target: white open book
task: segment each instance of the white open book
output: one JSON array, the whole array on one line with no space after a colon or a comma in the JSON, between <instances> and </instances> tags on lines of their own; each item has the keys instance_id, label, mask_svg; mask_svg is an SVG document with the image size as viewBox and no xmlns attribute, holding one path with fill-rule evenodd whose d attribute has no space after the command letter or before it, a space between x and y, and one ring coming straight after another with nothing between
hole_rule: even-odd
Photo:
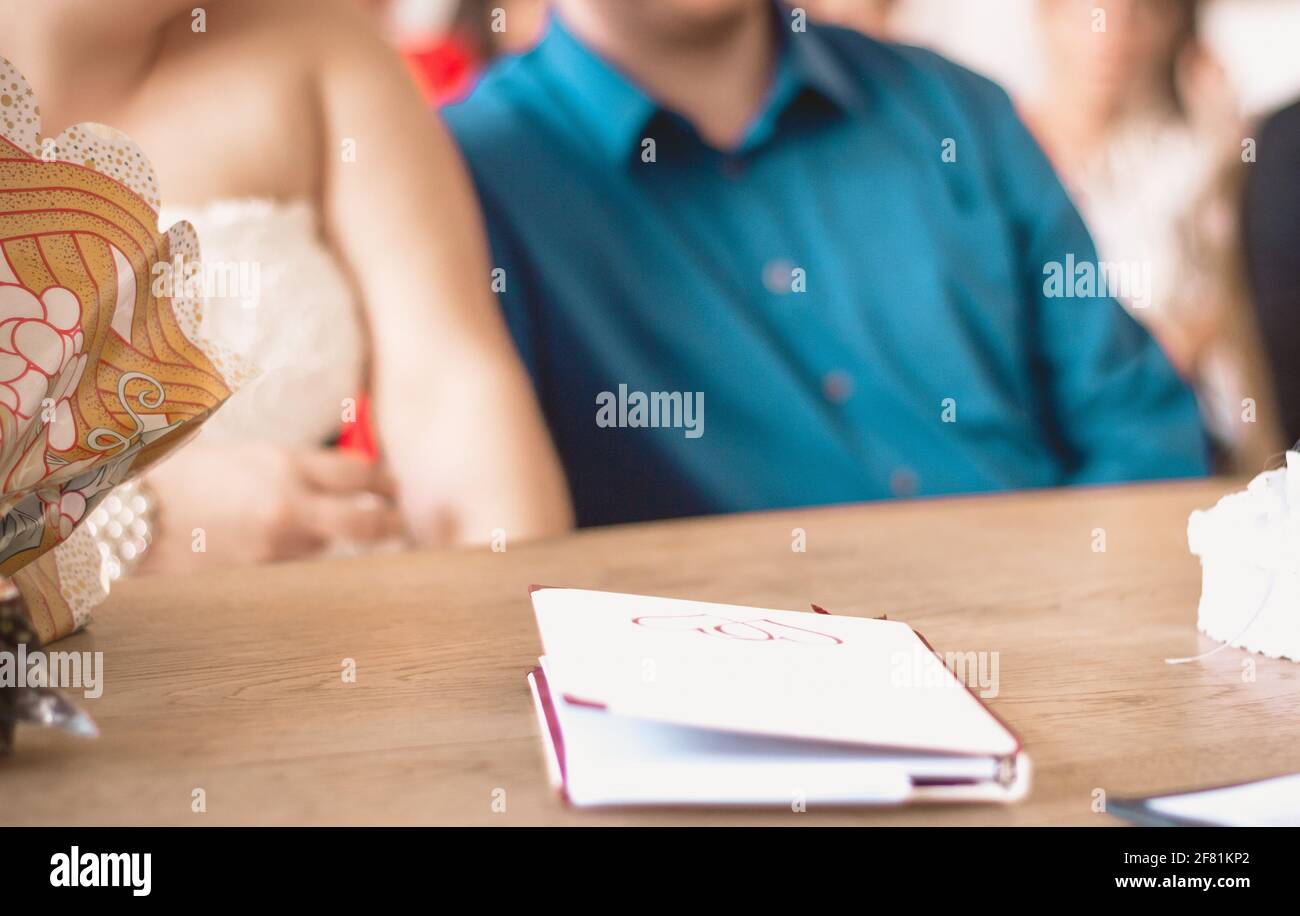
<instances>
[{"instance_id":1,"label":"white open book","mask_svg":"<svg viewBox=\"0 0 1300 916\"><path fill-rule=\"evenodd\" d=\"M794 612L563 588L534 587L531 595L545 653L529 676L552 783L573 805L885 805L916 801L1014 802L1028 791L1029 765L1016 736L963 685L917 633L904 623L807 612Z\"/></svg>"}]
</instances>

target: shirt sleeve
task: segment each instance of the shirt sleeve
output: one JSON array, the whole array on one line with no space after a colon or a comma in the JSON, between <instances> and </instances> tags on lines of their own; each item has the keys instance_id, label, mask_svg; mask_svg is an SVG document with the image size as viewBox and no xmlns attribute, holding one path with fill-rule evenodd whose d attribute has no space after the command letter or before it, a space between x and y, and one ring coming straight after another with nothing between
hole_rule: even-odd
<instances>
[{"instance_id":1,"label":"shirt sleeve","mask_svg":"<svg viewBox=\"0 0 1300 916\"><path fill-rule=\"evenodd\" d=\"M541 378L537 340L537 324L529 291L536 285L530 265L505 212L495 201L491 192L474 176L490 244L492 289L501 308L517 352L540 396Z\"/></svg>"},{"instance_id":2,"label":"shirt sleeve","mask_svg":"<svg viewBox=\"0 0 1300 916\"><path fill-rule=\"evenodd\" d=\"M988 82L988 124L993 126L994 180L1013 220L1032 329L1034 371L1045 408L1045 420L1065 457L1069 483L1117 482L1204 475L1208 470L1208 446L1194 394L1175 371L1151 335L1112 297L1075 284L1072 295L1062 295L1061 287L1048 282L1053 276L1070 281L1069 265L1100 267L1092 238L1047 159L1021 121L1004 91Z\"/></svg>"}]
</instances>

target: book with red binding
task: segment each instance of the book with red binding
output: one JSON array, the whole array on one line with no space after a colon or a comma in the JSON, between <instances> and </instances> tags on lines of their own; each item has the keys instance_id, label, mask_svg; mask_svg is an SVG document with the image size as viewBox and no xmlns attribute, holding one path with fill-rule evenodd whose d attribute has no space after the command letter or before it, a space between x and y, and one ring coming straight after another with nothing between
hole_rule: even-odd
<instances>
[{"instance_id":1,"label":"book with red binding","mask_svg":"<svg viewBox=\"0 0 1300 916\"><path fill-rule=\"evenodd\" d=\"M1029 762L1016 735L945 664L924 639L903 622L738 606L575 589L535 587L531 595L545 654L528 677L537 712L550 779L563 798L575 806L735 806L894 805L915 802L1014 802L1029 790Z\"/></svg>"}]
</instances>

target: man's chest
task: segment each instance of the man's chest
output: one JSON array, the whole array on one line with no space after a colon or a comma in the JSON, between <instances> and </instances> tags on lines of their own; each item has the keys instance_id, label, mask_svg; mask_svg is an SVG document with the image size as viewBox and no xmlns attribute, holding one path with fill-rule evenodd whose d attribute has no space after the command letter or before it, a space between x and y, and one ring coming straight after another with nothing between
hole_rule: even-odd
<instances>
[{"instance_id":1,"label":"man's chest","mask_svg":"<svg viewBox=\"0 0 1300 916\"><path fill-rule=\"evenodd\" d=\"M969 176L947 171L937 152L933 163L918 160L899 144L851 134L760 151L752 157L661 159L616 172L574 166L531 206L525 193L514 216L535 270L538 306L563 319L548 326L554 335L589 335L599 347L620 340L653 346L654 353L686 355L721 344L780 352L786 360L815 367L831 352L839 359L898 366L923 363L940 366L939 375L978 360L1011 369L1012 353L1025 353L1027 278L1014 247L1015 231L1001 207Z\"/></svg>"}]
</instances>

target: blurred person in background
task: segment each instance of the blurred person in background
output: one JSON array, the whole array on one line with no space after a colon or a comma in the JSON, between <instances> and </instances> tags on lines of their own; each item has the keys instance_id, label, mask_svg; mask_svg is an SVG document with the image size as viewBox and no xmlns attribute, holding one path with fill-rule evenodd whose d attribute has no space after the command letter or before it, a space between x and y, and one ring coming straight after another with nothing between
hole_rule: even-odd
<instances>
[{"instance_id":1,"label":"blurred person in background","mask_svg":"<svg viewBox=\"0 0 1300 916\"><path fill-rule=\"evenodd\" d=\"M533 45L540 36L545 23L548 0L383 0L362 0L378 14L407 65L420 91L431 104L444 105L463 100L469 93L485 66L501 55L522 53Z\"/></svg>"},{"instance_id":2,"label":"blurred person in background","mask_svg":"<svg viewBox=\"0 0 1300 916\"><path fill-rule=\"evenodd\" d=\"M1264 468L1282 447L1274 397L1244 285L1238 213L1243 169L1241 141L1245 134L1225 75L1198 39L1198 0L1040 0L1047 75L1044 94L1027 108L1028 120L1082 211L1103 260L1139 272L1149 270L1150 285L1140 296L1120 294L1121 300L1155 335L1173 363L1197 391L1203 416L1224 469L1250 473Z\"/></svg>"},{"instance_id":3,"label":"blurred person in background","mask_svg":"<svg viewBox=\"0 0 1300 916\"><path fill-rule=\"evenodd\" d=\"M179 0L55 1L0 0L0 53L21 68L38 95L47 136L84 120L110 124L131 136L154 164L162 193L161 229L182 218L195 224L205 262L257 263L261 282L252 308L241 298L207 300L202 330L261 369L261 376L233 396L192 443L145 477L156 501L144 570L175 572L311 555L342 543L361 545L407 535L421 542L487 542L498 527L515 539L564 530L572 519L563 477L531 391L489 290L485 236L467 176L442 123L429 116L398 62L360 10L344 0L220 0L204 4L204 30L194 29L193 4ZM382 463L372 464L327 446L347 420L348 399L364 387L372 390ZM205 532L206 552L192 549L194 530Z\"/></svg>"},{"instance_id":4,"label":"blurred person in background","mask_svg":"<svg viewBox=\"0 0 1300 916\"><path fill-rule=\"evenodd\" d=\"M1249 173L1244 220L1250 279L1264 344L1274 374L1283 428L1287 444L1300 442L1300 103L1296 103L1268 119L1258 133L1258 160Z\"/></svg>"},{"instance_id":5,"label":"blurred person in background","mask_svg":"<svg viewBox=\"0 0 1300 916\"><path fill-rule=\"evenodd\" d=\"M578 522L585 524L883 498L1197 475L1206 471L1205 445L1195 401L1150 336L1113 300L1089 291L1057 295L1044 288L1044 264L1096 257L1080 217L1000 87L928 51L881 44L852 31L805 22L804 11L757 0L557 0L549 31L535 49L491 68L468 101L445 112L473 172L507 288L499 294L572 481ZM637 396L698 407L698 430L666 407L657 419L636 411Z\"/></svg>"}]
</instances>

